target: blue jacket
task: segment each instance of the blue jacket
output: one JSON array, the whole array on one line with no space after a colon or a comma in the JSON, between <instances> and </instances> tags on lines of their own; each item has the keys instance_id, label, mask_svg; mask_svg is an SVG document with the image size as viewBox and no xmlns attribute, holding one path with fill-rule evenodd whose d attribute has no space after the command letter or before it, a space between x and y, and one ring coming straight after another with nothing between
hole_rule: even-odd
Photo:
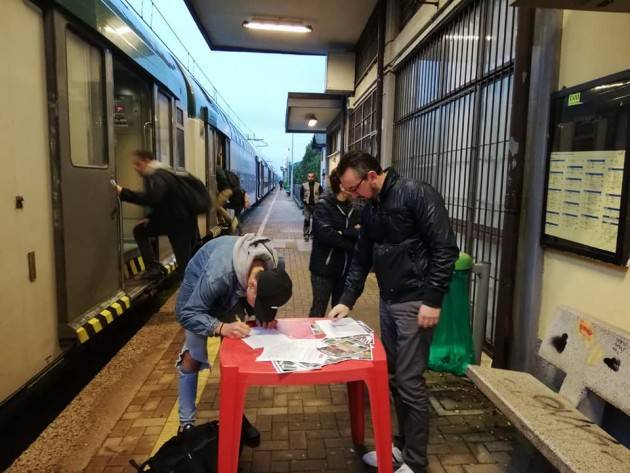
<instances>
[{"instance_id":1,"label":"blue jacket","mask_svg":"<svg viewBox=\"0 0 630 473\"><path fill-rule=\"evenodd\" d=\"M224 236L211 240L202 247L188 263L176 302L176 317L184 328L194 333L207 336L213 336L217 326L222 322L234 322L234 314L244 312L240 299L245 297L247 280L252 261L256 259L263 260L269 268L276 267L278 260L277 254L270 244L269 239L250 234L241 237L235 236Z\"/></svg>"}]
</instances>

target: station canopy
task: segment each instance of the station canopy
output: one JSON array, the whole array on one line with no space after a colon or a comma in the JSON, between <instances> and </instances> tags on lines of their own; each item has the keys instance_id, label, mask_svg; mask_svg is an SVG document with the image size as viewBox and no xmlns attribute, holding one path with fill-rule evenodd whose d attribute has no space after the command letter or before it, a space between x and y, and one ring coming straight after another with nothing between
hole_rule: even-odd
<instances>
[{"instance_id":1,"label":"station canopy","mask_svg":"<svg viewBox=\"0 0 630 473\"><path fill-rule=\"evenodd\" d=\"M290 92L288 95L285 126L286 133L325 133L330 125L343 109L345 96L321 93L296 93Z\"/></svg>"},{"instance_id":2,"label":"station canopy","mask_svg":"<svg viewBox=\"0 0 630 473\"><path fill-rule=\"evenodd\" d=\"M191 14L197 23L211 49L217 50L268 52L324 55L330 52L344 52L353 50L378 0L295 0L289 1L267 0L185 0ZM298 33L281 31L284 25L293 26ZM277 27L275 31L257 28L266 26Z\"/></svg>"}]
</instances>

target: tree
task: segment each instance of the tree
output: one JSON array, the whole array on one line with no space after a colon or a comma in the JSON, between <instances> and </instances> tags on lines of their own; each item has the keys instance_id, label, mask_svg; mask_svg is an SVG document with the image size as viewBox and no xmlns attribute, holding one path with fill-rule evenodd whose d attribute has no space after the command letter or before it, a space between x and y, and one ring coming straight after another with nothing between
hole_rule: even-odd
<instances>
[{"instance_id":1,"label":"tree","mask_svg":"<svg viewBox=\"0 0 630 473\"><path fill-rule=\"evenodd\" d=\"M300 184L306 181L306 175L310 172L315 173L316 177L319 177L321 164L321 155L320 151L314 148L312 142L306 146L304 155L302 160L293 166L293 176L295 184Z\"/></svg>"}]
</instances>

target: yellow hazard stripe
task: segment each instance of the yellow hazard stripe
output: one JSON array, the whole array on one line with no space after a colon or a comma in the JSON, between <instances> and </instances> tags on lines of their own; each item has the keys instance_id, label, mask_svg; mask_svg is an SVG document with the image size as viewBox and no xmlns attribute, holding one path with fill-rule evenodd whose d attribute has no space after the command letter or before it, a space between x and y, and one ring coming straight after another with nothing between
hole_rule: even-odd
<instances>
[{"instance_id":1,"label":"yellow hazard stripe","mask_svg":"<svg viewBox=\"0 0 630 473\"><path fill-rule=\"evenodd\" d=\"M86 342L89 338L89 336L86 331L83 327L79 327L76 331L79 341L81 344Z\"/></svg>"},{"instance_id":2,"label":"yellow hazard stripe","mask_svg":"<svg viewBox=\"0 0 630 473\"><path fill-rule=\"evenodd\" d=\"M103 329L101 322L97 318L93 318L88 321L88 323L95 329L93 330L97 333Z\"/></svg>"},{"instance_id":3,"label":"yellow hazard stripe","mask_svg":"<svg viewBox=\"0 0 630 473\"><path fill-rule=\"evenodd\" d=\"M118 300L112 303L107 307L101 310L78 327L75 330L79 343L83 344L86 342L97 333L103 330L105 326L111 324L115 318L124 314L131 306L131 299L128 295L124 295Z\"/></svg>"},{"instance_id":4,"label":"yellow hazard stripe","mask_svg":"<svg viewBox=\"0 0 630 473\"><path fill-rule=\"evenodd\" d=\"M113 320L113 317L111 313L109 311L105 310L104 310L100 312L100 316L101 314L106 320L109 325Z\"/></svg>"}]
</instances>

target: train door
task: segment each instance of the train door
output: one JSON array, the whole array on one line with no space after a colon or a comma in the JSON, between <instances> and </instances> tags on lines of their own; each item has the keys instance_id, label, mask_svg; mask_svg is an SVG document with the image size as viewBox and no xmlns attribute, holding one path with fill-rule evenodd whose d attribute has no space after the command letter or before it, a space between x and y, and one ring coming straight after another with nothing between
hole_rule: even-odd
<instances>
[{"instance_id":1,"label":"train door","mask_svg":"<svg viewBox=\"0 0 630 473\"><path fill-rule=\"evenodd\" d=\"M78 318L92 308L119 295L122 287L120 251L119 207L115 189L110 182L115 173L112 113L113 109L112 58L108 51L88 41L72 30L61 15L54 13L54 27L57 60L55 64L58 114L59 174L59 196L54 195L56 211L61 207L62 220L54 224L61 224L61 234L57 241L60 257L58 261L60 317L68 321Z\"/></svg>"},{"instance_id":2,"label":"train door","mask_svg":"<svg viewBox=\"0 0 630 473\"><path fill-rule=\"evenodd\" d=\"M260 159L257 155L255 158L256 166L256 199L257 201L260 197L261 193L261 184L260 163Z\"/></svg>"},{"instance_id":3,"label":"train door","mask_svg":"<svg viewBox=\"0 0 630 473\"><path fill-rule=\"evenodd\" d=\"M175 126L175 99L168 93L154 84L153 89L155 141L155 155L158 160L174 169L175 167L175 162L174 158L175 154L174 136ZM158 245L158 253L161 261L167 258L172 254L172 249L166 235L157 237Z\"/></svg>"},{"instance_id":4,"label":"train door","mask_svg":"<svg viewBox=\"0 0 630 473\"><path fill-rule=\"evenodd\" d=\"M114 111L113 120L115 145L114 150L116 165L116 180L121 186L131 189L142 189L143 183L142 177L134 170L131 160L131 155L134 150L141 149L154 151L154 144L152 98L152 89L149 82L120 61L114 59L113 64L114 92ZM123 253L125 262L139 255L133 234L133 228L145 215L146 211L143 207L123 202L121 216Z\"/></svg>"},{"instance_id":5,"label":"train door","mask_svg":"<svg viewBox=\"0 0 630 473\"><path fill-rule=\"evenodd\" d=\"M216 198L218 191L216 180L216 168L227 169L227 140L225 136L210 125L206 123L206 183L209 191L214 198ZM217 217L215 209L210 209L207 220L207 231L209 232L217 223Z\"/></svg>"}]
</instances>

